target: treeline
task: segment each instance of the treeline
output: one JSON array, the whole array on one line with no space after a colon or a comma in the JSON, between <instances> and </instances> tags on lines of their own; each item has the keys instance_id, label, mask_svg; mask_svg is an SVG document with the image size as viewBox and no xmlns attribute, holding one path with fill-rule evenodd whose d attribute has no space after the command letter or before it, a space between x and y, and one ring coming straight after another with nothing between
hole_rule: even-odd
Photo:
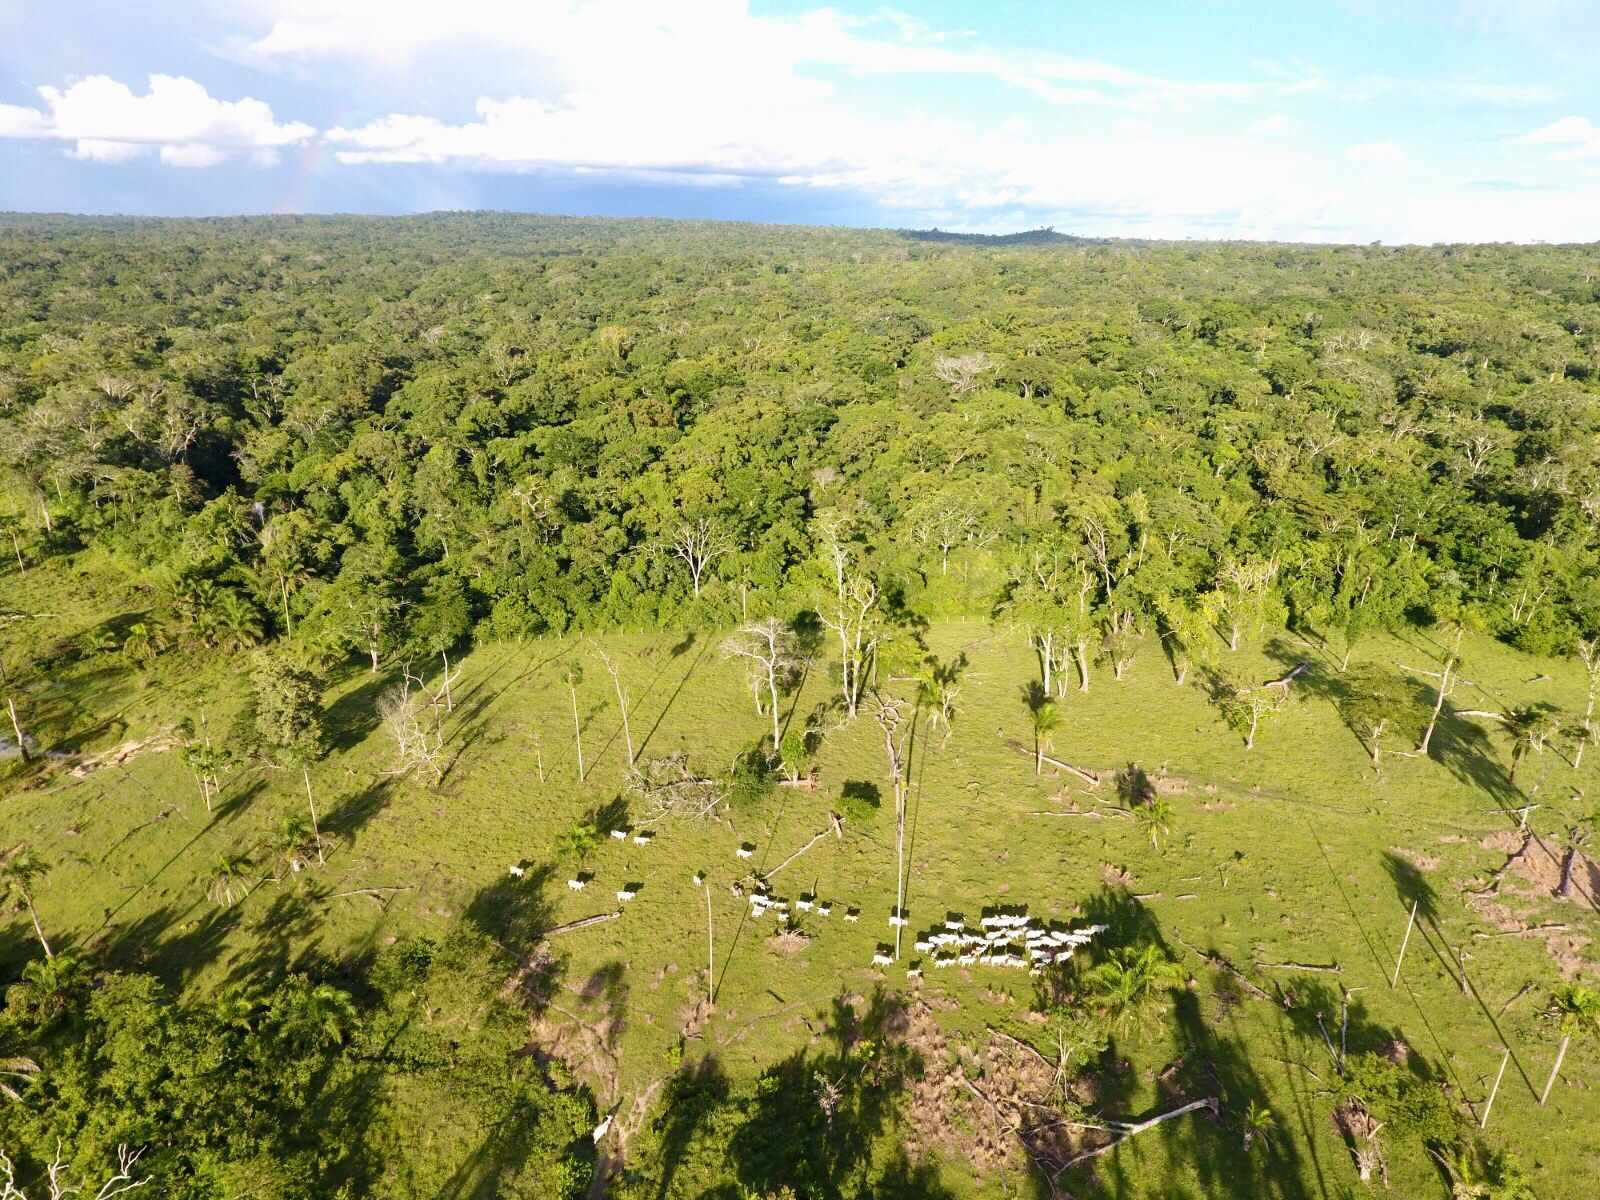
<instances>
[{"instance_id":1,"label":"treeline","mask_svg":"<svg viewBox=\"0 0 1600 1200\"><path fill-rule=\"evenodd\" d=\"M471 636L517 638L580 628L709 624L833 602L839 546L888 611L999 614L1024 625L1063 674L1120 667L1140 644L1202 654L1279 620L1345 643L1398 622L1461 621L1534 652L1561 652L1600 632L1600 356L1600 252L1593 247L1328 247L1120 244L968 247L879 232L468 215L392 220L344 218L153 222L11 217L0 225L0 454L14 559L91 545L122 561L150 585L150 610L121 649L138 660L185 642L235 646L288 636L326 653L388 657L435 653Z\"/></svg>"}]
</instances>

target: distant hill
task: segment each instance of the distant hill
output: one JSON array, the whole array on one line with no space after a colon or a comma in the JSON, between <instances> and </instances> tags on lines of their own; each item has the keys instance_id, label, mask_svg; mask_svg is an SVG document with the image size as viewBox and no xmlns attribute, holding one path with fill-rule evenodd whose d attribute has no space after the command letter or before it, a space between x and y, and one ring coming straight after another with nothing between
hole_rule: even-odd
<instances>
[{"instance_id":1,"label":"distant hill","mask_svg":"<svg viewBox=\"0 0 1600 1200\"><path fill-rule=\"evenodd\" d=\"M899 230L900 235L914 240L925 241L963 243L993 246L1026 245L1088 244L1104 240L1076 236L1060 233L1050 226L1041 228L1000 235L949 232L935 228L927 230Z\"/></svg>"}]
</instances>

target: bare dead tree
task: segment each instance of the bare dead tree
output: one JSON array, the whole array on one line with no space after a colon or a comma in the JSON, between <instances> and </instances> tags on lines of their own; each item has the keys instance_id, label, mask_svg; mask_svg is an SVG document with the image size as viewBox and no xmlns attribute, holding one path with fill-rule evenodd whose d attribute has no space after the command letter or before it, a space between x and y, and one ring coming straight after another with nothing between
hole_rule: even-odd
<instances>
[{"instance_id":1,"label":"bare dead tree","mask_svg":"<svg viewBox=\"0 0 1600 1200\"><path fill-rule=\"evenodd\" d=\"M781 735L779 692L782 685L799 664L793 635L779 618L769 617L743 625L722 644L725 657L741 659L749 664L753 687L758 697L758 712L761 707L759 698L763 689L767 694L767 705L771 719L773 753L778 753Z\"/></svg>"},{"instance_id":2,"label":"bare dead tree","mask_svg":"<svg viewBox=\"0 0 1600 1200\"><path fill-rule=\"evenodd\" d=\"M621 680L619 666L598 643L594 643L594 648L613 684L618 700L629 763L631 767L635 761L636 754L631 732L629 713L629 698Z\"/></svg>"},{"instance_id":3,"label":"bare dead tree","mask_svg":"<svg viewBox=\"0 0 1600 1200\"><path fill-rule=\"evenodd\" d=\"M729 553L733 548L733 542L715 519L706 516L679 525L669 544L670 551L685 563L690 573L695 597L700 595L705 574L715 560Z\"/></svg>"},{"instance_id":4,"label":"bare dead tree","mask_svg":"<svg viewBox=\"0 0 1600 1200\"><path fill-rule=\"evenodd\" d=\"M430 774L436 784L442 779L443 733L436 711L436 701L425 697L420 680L406 669L401 682L385 690L376 701L378 714L395 747L396 775L416 770Z\"/></svg>"},{"instance_id":5,"label":"bare dead tree","mask_svg":"<svg viewBox=\"0 0 1600 1200\"><path fill-rule=\"evenodd\" d=\"M647 822L669 817L701 817L713 812L726 798L722 783L716 779L700 775L691 769L686 754L677 753L652 758L630 770L623 790L641 801L641 819Z\"/></svg>"},{"instance_id":6,"label":"bare dead tree","mask_svg":"<svg viewBox=\"0 0 1600 1200\"><path fill-rule=\"evenodd\" d=\"M842 696L847 713L852 719L857 715L864 690L867 673L877 649L878 635L874 621L880 597L876 581L858 566L838 524L830 523L823 526L824 556L832 576L832 593L819 608L819 620L838 636L841 654Z\"/></svg>"},{"instance_id":7,"label":"bare dead tree","mask_svg":"<svg viewBox=\"0 0 1600 1200\"><path fill-rule=\"evenodd\" d=\"M144 1150L131 1150L124 1144L117 1148L118 1163L115 1171L93 1194L93 1200L106 1200L141 1188L150 1182L150 1178L134 1179L133 1170ZM61 1200L86 1194L88 1185L70 1183L63 1158L63 1143L58 1139L56 1155L45 1171L49 1200ZM5 1151L0 1151L0 1200L28 1200L28 1196L16 1183L14 1164Z\"/></svg>"},{"instance_id":8,"label":"bare dead tree","mask_svg":"<svg viewBox=\"0 0 1600 1200\"><path fill-rule=\"evenodd\" d=\"M981 352L955 356L941 356L935 359L933 370L935 377L951 387L952 396L959 396L976 388L982 377L992 370L993 364L987 355Z\"/></svg>"}]
</instances>

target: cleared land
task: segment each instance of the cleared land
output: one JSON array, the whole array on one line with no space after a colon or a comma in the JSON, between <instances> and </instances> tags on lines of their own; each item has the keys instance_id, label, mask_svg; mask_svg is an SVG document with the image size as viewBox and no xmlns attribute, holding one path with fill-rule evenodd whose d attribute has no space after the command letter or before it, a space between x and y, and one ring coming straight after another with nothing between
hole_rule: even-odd
<instances>
[{"instance_id":1,"label":"cleared land","mask_svg":"<svg viewBox=\"0 0 1600 1200\"><path fill-rule=\"evenodd\" d=\"M956 913L1024 903L1035 917L1140 929L1181 960L1194 982L1153 1037L1118 1041L1098 1107L1128 1121L1214 1095L1222 1116L1194 1113L1140 1137L1062 1181L1080 1195L1342 1195L1358 1187L1350 1152L1321 1103L1330 1065L1317 1014L1337 1038L1342 989L1347 989L1350 1049L1405 1043L1475 1118L1507 1047L1512 1055L1489 1125L1495 1144L1517 1149L1545 1197L1582 1196L1600 1172L1594 1049L1575 1045L1545 1109L1536 1103L1556 1047L1537 1009L1556 981L1596 974L1596 869L1583 860L1570 900L1552 897L1567 820L1579 813L1593 760L1577 773L1555 747L1528 759L1509 783L1507 738L1483 718L1446 718L1426 759L1387 754L1380 776L1333 703L1344 678L1319 648L1284 633L1229 657L1244 673L1271 679L1301 660L1312 665L1249 754L1196 685L1180 687L1152 641L1120 685L1102 671L1086 695L1067 695L1055 756L1108 777L1097 790L1060 771L1034 777L1025 689L1037 668L1020 636L976 623L943 623L927 634L931 654L968 659L950 738L919 730L910 758L908 934ZM1002 1114L980 1103L988 1076L1027 1057L990 1031L1044 1046L1028 973L973 965L906 976L912 937L896 966L873 968L874 947L893 940L894 824L881 733L869 717L825 729L817 792L786 788L715 820L657 822L651 845L605 838L583 865L595 878L582 893L565 886L576 865L555 861L556 838L590 812L606 826L638 823L621 796L627 758L611 681L595 666L578 692L588 775L576 779L571 708L557 665L584 644L486 645L464 661L448 725L452 763L441 787L394 776L373 701L390 676L351 671L326 696L337 746L312 772L324 828L337 839L328 863L221 910L206 898L205 877L222 853L249 849L304 798L298 774L251 770L229 777L209 819L192 775L159 743L74 779L61 761L0 798L6 844L25 840L55 866L36 896L51 935L203 989L307 962L353 959L398 935L470 921L497 934L555 986L534 1037L574 1063L628 1141L676 1064L712 1056L732 1080L749 1079L787 1053L826 1044L841 1003L866 1012L878 988L907 997L895 1029L936 1073L910 1092L907 1123L877 1133L881 1153L904 1141L958 1194L991 1195L1028 1186ZM640 759L679 752L706 774L721 773L765 728L740 668L719 655L717 632L607 637L624 674ZM186 716L223 731L244 695L237 661L168 655L144 675L95 655L63 670L33 715L45 747L86 756L160 736ZM1470 643L1458 709L1501 710L1538 700L1581 710L1583 681L1570 663L1533 660L1486 641ZM874 784L885 800L873 818L820 838L771 881L777 894L832 899L832 915L800 914L806 939L779 944L729 885L778 864L822 831L847 784ZM13 610L87 614L52 626L65 635L124 620L139 600L97 574L87 556L72 567L7 580ZM1173 829L1158 851L1127 813L1112 775L1136 763L1174 806ZM1388 1148L1394 1195L1434 1195L1440 1172L1418 1145ZM1440 649L1421 636L1362 645L1357 660L1430 667ZM1238 1122L1250 1101L1271 1108L1277 1124L1264 1149L1244 1150ZM32 943L23 919L0 929L0 971L10 978ZM835 687L822 664L784 704L804 717ZM1517 808L1528 803L1538 840L1478 897L1521 844ZM1413 900L1420 908L1398 988L1388 984ZM621 907L622 917L540 941L539 932ZM715 1007L705 1007L708 897L715 948ZM613 896L626 882L643 885L625 905Z\"/></svg>"}]
</instances>

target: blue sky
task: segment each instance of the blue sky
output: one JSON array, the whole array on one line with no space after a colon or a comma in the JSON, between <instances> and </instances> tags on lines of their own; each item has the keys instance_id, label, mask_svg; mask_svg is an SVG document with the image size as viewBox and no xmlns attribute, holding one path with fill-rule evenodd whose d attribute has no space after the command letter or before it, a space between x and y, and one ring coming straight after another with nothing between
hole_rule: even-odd
<instances>
[{"instance_id":1,"label":"blue sky","mask_svg":"<svg viewBox=\"0 0 1600 1200\"><path fill-rule=\"evenodd\" d=\"M1600 239L1600 4L1592 0L1328 0L1324 3L1097 0L812 4L799 0L397 0L0 0L0 209L188 215L304 211L406 212L465 207L1003 231L1043 224L1091 235L1403 242Z\"/></svg>"}]
</instances>

